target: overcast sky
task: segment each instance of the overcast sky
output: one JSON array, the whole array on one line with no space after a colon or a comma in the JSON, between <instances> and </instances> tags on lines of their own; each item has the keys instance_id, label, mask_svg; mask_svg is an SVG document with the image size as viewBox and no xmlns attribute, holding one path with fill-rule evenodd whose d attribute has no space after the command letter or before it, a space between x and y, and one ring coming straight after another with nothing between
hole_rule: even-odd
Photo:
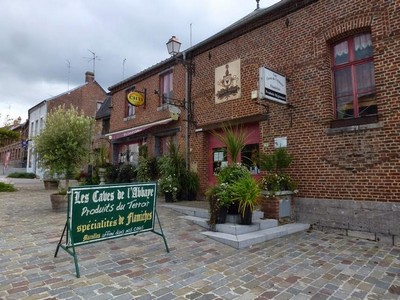
<instances>
[{"instance_id":1,"label":"overcast sky","mask_svg":"<svg viewBox=\"0 0 400 300\"><path fill-rule=\"evenodd\" d=\"M199 43L250 13L256 8L256 0L78 0L0 0L0 127L8 114L13 119L21 117L24 122L27 118L29 109L44 100L78 86L84 83L84 72L93 70L93 51L96 55L95 79L105 90L123 79L133 75L169 57L165 44L173 34L182 42L181 50L190 47L190 36L192 36L192 45ZM280 0L260 0L261 9L270 6Z\"/></svg>"}]
</instances>

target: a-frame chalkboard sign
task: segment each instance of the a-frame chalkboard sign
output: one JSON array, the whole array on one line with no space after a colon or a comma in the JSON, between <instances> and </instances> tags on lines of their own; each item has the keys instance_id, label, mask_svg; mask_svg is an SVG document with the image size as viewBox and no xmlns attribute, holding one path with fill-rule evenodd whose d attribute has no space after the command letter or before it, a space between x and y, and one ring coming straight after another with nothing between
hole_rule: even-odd
<instances>
[{"instance_id":1,"label":"a-frame chalkboard sign","mask_svg":"<svg viewBox=\"0 0 400 300\"><path fill-rule=\"evenodd\" d=\"M75 265L76 276L80 277L78 261L75 247L87 244L116 238L129 235L134 235L145 232L152 232L162 237L167 251L169 250L156 209L157 191L157 183L131 183L128 184L85 186L70 187L68 191L68 198L67 221L56 249L55 256L56 258L60 247L73 256ZM155 222L158 223L159 231L155 231Z\"/></svg>"}]
</instances>

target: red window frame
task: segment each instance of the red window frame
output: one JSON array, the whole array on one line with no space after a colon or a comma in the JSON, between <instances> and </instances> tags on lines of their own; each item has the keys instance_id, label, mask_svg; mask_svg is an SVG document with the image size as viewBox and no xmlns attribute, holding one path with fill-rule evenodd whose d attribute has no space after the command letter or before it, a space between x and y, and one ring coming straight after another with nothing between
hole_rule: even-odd
<instances>
[{"instance_id":1,"label":"red window frame","mask_svg":"<svg viewBox=\"0 0 400 300\"><path fill-rule=\"evenodd\" d=\"M169 103L172 100L173 96L173 74L172 70L169 71L164 73L160 75L160 98L161 96L160 103L161 105Z\"/></svg>"},{"instance_id":2,"label":"red window frame","mask_svg":"<svg viewBox=\"0 0 400 300\"><path fill-rule=\"evenodd\" d=\"M371 109L368 115L376 115L377 111L375 93L375 83L374 64L373 53L369 56L360 59L356 59L355 50L355 38L364 35L368 35L371 40L371 34L365 32L360 34L354 35L339 41L332 46L331 51L332 69L334 96L334 101L335 119L342 119L357 118L368 114L368 111L366 114L360 115L359 94L357 78L357 67L371 65L368 70L370 71L368 78L372 85L368 88L362 90L362 95L371 98L369 101ZM339 71L345 71L349 69L350 70L351 86L347 94L338 95L337 79L339 80L336 75ZM344 42L347 42L348 61L343 63L335 64L335 47ZM339 114L338 106L339 98L347 97L352 98L352 116L346 116L344 111L341 117Z\"/></svg>"}]
</instances>

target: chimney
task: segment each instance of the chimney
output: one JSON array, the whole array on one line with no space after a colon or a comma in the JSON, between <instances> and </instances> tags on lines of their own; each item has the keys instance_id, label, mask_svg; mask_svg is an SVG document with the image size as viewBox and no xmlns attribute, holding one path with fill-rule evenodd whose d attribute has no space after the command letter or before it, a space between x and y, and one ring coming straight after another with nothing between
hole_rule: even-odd
<instances>
[{"instance_id":1,"label":"chimney","mask_svg":"<svg viewBox=\"0 0 400 300\"><path fill-rule=\"evenodd\" d=\"M94 73L89 71L88 70L85 74L85 82L88 83L94 82Z\"/></svg>"}]
</instances>

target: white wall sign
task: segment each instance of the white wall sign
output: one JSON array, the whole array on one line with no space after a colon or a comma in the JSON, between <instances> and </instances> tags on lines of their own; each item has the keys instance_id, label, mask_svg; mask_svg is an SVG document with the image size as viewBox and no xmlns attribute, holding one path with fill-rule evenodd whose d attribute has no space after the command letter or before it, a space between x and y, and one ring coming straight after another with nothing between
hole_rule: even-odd
<instances>
[{"instance_id":1,"label":"white wall sign","mask_svg":"<svg viewBox=\"0 0 400 300\"><path fill-rule=\"evenodd\" d=\"M287 146L287 137L276 137L278 138L274 138L274 148L286 148Z\"/></svg>"},{"instance_id":2,"label":"white wall sign","mask_svg":"<svg viewBox=\"0 0 400 300\"><path fill-rule=\"evenodd\" d=\"M260 67L259 72L259 86L260 90L259 91L260 99L268 99L283 104L287 104L286 81L286 77L274 72L271 70L264 67Z\"/></svg>"}]
</instances>

